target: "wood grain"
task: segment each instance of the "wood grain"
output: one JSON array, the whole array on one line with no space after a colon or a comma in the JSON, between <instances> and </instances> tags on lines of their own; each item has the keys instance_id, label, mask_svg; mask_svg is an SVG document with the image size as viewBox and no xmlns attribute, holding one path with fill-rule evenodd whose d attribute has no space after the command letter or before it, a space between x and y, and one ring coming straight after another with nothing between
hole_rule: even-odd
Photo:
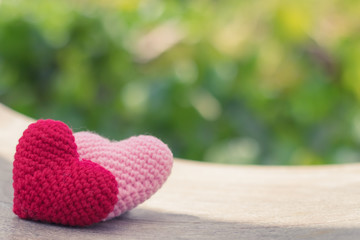
<instances>
[{"instance_id":1,"label":"wood grain","mask_svg":"<svg viewBox=\"0 0 360 240\"><path fill-rule=\"evenodd\" d=\"M7 150L4 145L0 149L0 239L130 239L267 239L360 239L360 164L355 164L309 167L292 167L236 166L202 163L176 159L171 177L163 187L149 200L135 209L115 219L84 228L73 228L22 220L12 213L12 153ZM11 136L13 123L5 127L1 118L6 115L10 124L12 116L18 120L17 127L22 126L26 127L31 120L6 109L6 114L0 110L0 143L5 144L14 152L14 140L6 141L3 136ZM16 129L13 134L21 132L25 129ZM5 135L2 131L9 131Z\"/></svg>"}]
</instances>

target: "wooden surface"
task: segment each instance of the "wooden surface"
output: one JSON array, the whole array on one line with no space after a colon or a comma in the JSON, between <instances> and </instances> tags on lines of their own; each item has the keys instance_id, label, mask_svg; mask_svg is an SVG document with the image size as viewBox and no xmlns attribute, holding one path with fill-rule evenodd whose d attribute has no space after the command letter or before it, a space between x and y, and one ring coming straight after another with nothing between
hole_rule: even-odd
<instances>
[{"instance_id":1,"label":"wooden surface","mask_svg":"<svg viewBox=\"0 0 360 240\"><path fill-rule=\"evenodd\" d=\"M360 239L360 164L310 167L231 166L201 163L182 160L175 160L173 171L165 185L148 201L120 217L85 228L72 228L22 220L12 213L12 158L17 140L25 128L32 120L15 113L0 105L0 239L133 239L260 239Z\"/></svg>"}]
</instances>

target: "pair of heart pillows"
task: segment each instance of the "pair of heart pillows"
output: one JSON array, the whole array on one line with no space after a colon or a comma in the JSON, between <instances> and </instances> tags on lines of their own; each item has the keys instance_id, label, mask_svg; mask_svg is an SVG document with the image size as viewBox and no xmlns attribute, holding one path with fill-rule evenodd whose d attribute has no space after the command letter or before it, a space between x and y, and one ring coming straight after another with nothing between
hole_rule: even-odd
<instances>
[{"instance_id":1,"label":"pair of heart pillows","mask_svg":"<svg viewBox=\"0 0 360 240\"><path fill-rule=\"evenodd\" d=\"M85 226L116 217L145 201L161 187L170 174L173 162L173 155L168 146L155 137L141 135L117 142L112 142L96 134L89 132L72 133L71 129L63 122L52 120L39 120L35 123L30 124L21 137L17 146L13 166L13 177L14 199L13 211L21 218L72 226Z\"/></svg>"}]
</instances>

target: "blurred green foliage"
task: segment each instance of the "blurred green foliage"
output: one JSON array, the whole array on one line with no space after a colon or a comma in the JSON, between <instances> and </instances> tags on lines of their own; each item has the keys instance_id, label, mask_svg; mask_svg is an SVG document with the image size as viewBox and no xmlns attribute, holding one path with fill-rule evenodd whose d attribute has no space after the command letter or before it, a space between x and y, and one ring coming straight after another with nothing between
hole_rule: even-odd
<instances>
[{"instance_id":1,"label":"blurred green foliage","mask_svg":"<svg viewBox=\"0 0 360 240\"><path fill-rule=\"evenodd\" d=\"M246 164L314 164L352 162L360 160L360 22L359 18L360 2L352 0L284 1L277 0L261 1L226 0L222 1L199 0L185 1L138 0L96 1L0 0L0 101L20 112L35 118L53 118L65 121L76 131L90 129L113 139L121 139L134 134L146 133L156 135L168 144L177 157L207 161Z\"/></svg>"}]
</instances>

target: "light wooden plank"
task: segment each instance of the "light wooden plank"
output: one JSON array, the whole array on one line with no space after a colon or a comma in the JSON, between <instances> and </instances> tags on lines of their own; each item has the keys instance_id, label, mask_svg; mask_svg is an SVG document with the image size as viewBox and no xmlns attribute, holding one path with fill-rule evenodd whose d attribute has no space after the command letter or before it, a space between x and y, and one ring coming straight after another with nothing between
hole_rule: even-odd
<instances>
[{"instance_id":1,"label":"light wooden plank","mask_svg":"<svg viewBox=\"0 0 360 240\"><path fill-rule=\"evenodd\" d=\"M18 142L18 140L21 136L23 132L27 127L33 120L10 109L0 103L0 156L4 157L5 159L13 161L13 157L15 152L15 148Z\"/></svg>"},{"instance_id":2,"label":"light wooden plank","mask_svg":"<svg viewBox=\"0 0 360 240\"><path fill-rule=\"evenodd\" d=\"M204 163L175 159L173 171L165 185L149 200L135 209L114 220L104 222L85 228L72 228L22 220L17 218L12 212L11 162L13 153L0 152L0 234L0 239L189 239L323 239L359 239L360 231L360 165L356 164L309 167L234 166ZM19 132L26 128L29 119L24 118L22 123L6 126L0 120L0 129L11 132L10 126L17 126L15 131ZM0 143L7 144L13 149L13 142L4 140L3 136L9 136L0 134ZM23 119L18 114L12 115L11 110L5 110L16 119ZM20 131L19 126L24 128Z\"/></svg>"}]
</instances>

